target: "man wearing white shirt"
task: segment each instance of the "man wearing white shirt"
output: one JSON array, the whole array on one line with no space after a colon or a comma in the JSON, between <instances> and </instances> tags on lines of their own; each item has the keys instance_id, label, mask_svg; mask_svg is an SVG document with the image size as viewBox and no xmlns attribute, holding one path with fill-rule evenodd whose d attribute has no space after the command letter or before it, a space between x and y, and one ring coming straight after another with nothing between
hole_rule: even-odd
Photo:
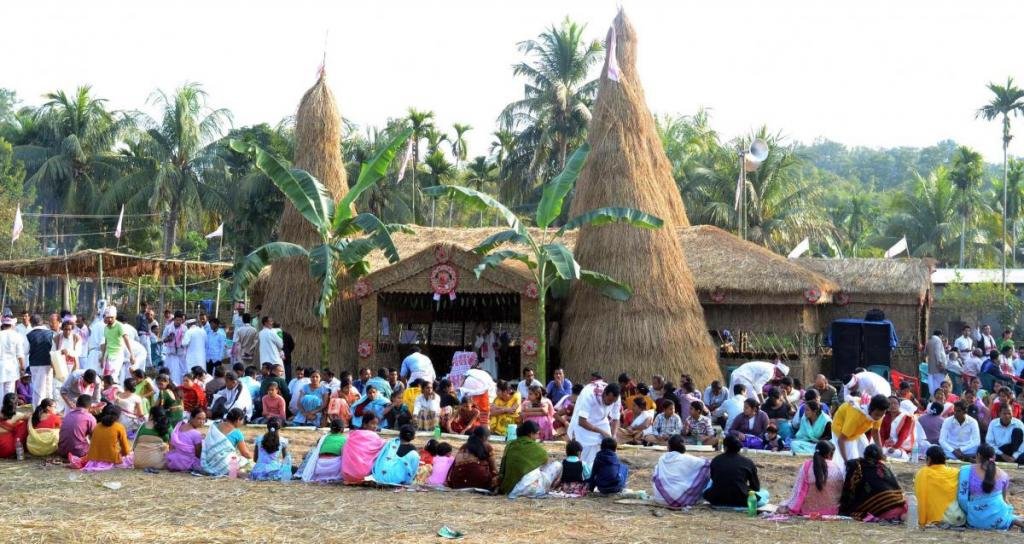
<instances>
[{"instance_id":1,"label":"man wearing white shirt","mask_svg":"<svg viewBox=\"0 0 1024 544\"><path fill-rule=\"evenodd\" d=\"M187 331L184 324L184 314L180 311L175 311L171 322L167 324L162 332L162 340L164 348L164 365L167 369L173 383L177 385L181 384L185 373L190 370L186 365L186 356L184 344L184 337Z\"/></svg>"},{"instance_id":2,"label":"man wearing white shirt","mask_svg":"<svg viewBox=\"0 0 1024 544\"><path fill-rule=\"evenodd\" d=\"M587 464L592 464L600 448L603 438L614 438L617 434L621 412L620 387L616 384L609 384L599 381L588 384L578 397L567 433L568 437L576 440L584 447L580 459Z\"/></svg>"},{"instance_id":3,"label":"man wearing white shirt","mask_svg":"<svg viewBox=\"0 0 1024 544\"><path fill-rule=\"evenodd\" d=\"M98 310L94 320L89 326L89 333L87 341L87 347L88 351L84 357L80 359L80 364L83 369L91 369L101 374L102 368L100 364L101 354L100 349L104 340L104 330L106 326L103 321L102 310Z\"/></svg>"},{"instance_id":4,"label":"man wearing white shirt","mask_svg":"<svg viewBox=\"0 0 1024 544\"><path fill-rule=\"evenodd\" d=\"M981 442L979 425L975 419L967 415L967 404L963 401L959 401L954 404L954 417L949 417L943 421L940 432L939 444L943 449L947 457L955 458L964 461L970 462L976 454Z\"/></svg>"},{"instance_id":5,"label":"man wearing white shirt","mask_svg":"<svg viewBox=\"0 0 1024 544\"><path fill-rule=\"evenodd\" d=\"M261 366L265 363L269 363L273 365L283 365L283 360L281 354L283 347L283 339L273 327L273 319L269 316L264 316L261 320L262 329L260 331L258 336L259 342L259 361Z\"/></svg>"},{"instance_id":6,"label":"man wearing white shirt","mask_svg":"<svg viewBox=\"0 0 1024 544\"><path fill-rule=\"evenodd\" d=\"M30 331L32 327L30 323L30 313L25 309L20 315L18 322L14 326L14 330L23 336L25 336Z\"/></svg>"},{"instance_id":7,"label":"man wearing white shirt","mask_svg":"<svg viewBox=\"0 0 1024 544\"><path fill-rule=\"evenodd\" d=\"M218 318L213 318L208 322L209 328L206 334L206 364L207 372L212 372L214 368L220 366L226 357L225 349L226 343L226 333L220 326L220 322Z\"/></svg>"},{"instance_id":8,"label":"man wearing white shirt","mask_svg":"<svg viewBox=\"0 0 1024 544\"><path fill-rule=\"evenodd\" d=\"M789 368L779 361L773 363L762 361L751 361L743 364L734 370L730 378L730 387L740 384L745 385L747 398L759 399L764 386L771 380L788 375Z\"/></svg>"},{"instance_id":9,"label":"man wearing white shirt","mask_svg":"<svg viewBox=\"0 0 1024 544\"><path fill-rule=\"evenodd\" d=\"M429 357L422 353L420 346L414 346L411 353L403 360L399 373L401 377L407 379L406 383L411 384L418 379L433 382L436 376L436 373Z\"/></svg>"},{"instance_id":10,"label":"man wearing white shirt","mask_svg":"<svg viewBox=\"0 0 1024 544\"><path fill-rule=\"evenodd\" d=\"M517 389L521 399L529 399L529 389L534 386L544 386L541 382L535 379L535 370L531 367L528 366L523 368L522 379L518 384Z\"/></svg>"},{"instance_id":11,"label":"man wearing white shirt","mask_svg":"<svg viewBox=\"0 0 1024 544\"><path fill-rule=\"evenodd\" d=\"M976 348L964 359L963 366L963 375L970 377L978 377L981 371L981 367L985 359L980 348Z\"/></svg>"},{"instance_id":12,"label":"man wearing white shirt","mask_svg":"<svg viewBox=\"0 0 1024 544\"><path fill-rule=\"evenodd\" d=\"M934 392L938 390L946 376L946 369L947 357L942 337L943 335L942 330L935 330L927 342L925 349L925 357L927 365L929 392Z\"/></svg>"},{"instance_id":13,"label":"man wearing white shirt","mask_svg":"<svg viewBox=\"0 0 1024 544\"><path fill-rule=\"evenodd\" d=\"M195 319L191 319L186 322L187 329L182 340L182 344L185 349L185 368L189 371L194 367L205 368L207 362L206 351L206 341L207 335L205 330L199 326Z\"/></svg>"},{"instance_id":14,"label":"man wearing white shirt","mask_svg":"<svg viewBox=\"0 0 1024 544\"><path fill-rule=\"evenodd\" d=\"M23 370L26 366L27 352L25 348L25 337L15 330L13 317L4 317L0 323L0 395L16 392L16 383L19 379Z\"/></svg>"},{"instance_id":15,"label":"man wearing white shirt","mask_svg":"<svg viewBox=\"0 0 1024 544\"><path fill-rule=\"evenodd\" d=\"M992 350L997 349L997 343L991 333L991 326L986 324L982 327L980 332L975 332L974 336L975 346L980 347L982 350L984 355L989 355Z\"/></svg>"},{"instance_id":16,"label":"man wearing white shirt","mask_svg":"<svg viewBox=\"0 0 1024 544\"><path fill-rule=\"evenodd\" d=\"M1016 462L1020 464L1024 463L1024 422L1013 417L1012 407L1006 403L999 407L999 418L990 423L986 434L986 442L996 449L996 459L1005 462Z\"/></svg>"},{"instance_id":17,"label":"man wearing white shirt","mask_svg":"<svg viewBox=\"0 0 1024 544\"><path fill-rule=\"evenodd\" d=\"M725 417L725 422L722 429L730 429L734 419L743 412L744 402L747 398L746 386L742 384L736 384L732 386L733 396L722 403L720 407L714 411L713 415L716 420Z\"/></svg>"},{"instance_id":18,"label":"man wearing white shirt","mask_svg":"<svg viewBox=\"0 0 1024 544\"><path fill-rule=\"evenodd\" d=\"M962 335L954 341L954 348L960 353L961 357L965 357L973 351L974 347L974 340L972 337L972 330L970 326L964 326L962 330Z\"/></svg>"},{"instance_id":19,"label":"man wearing white shirt","mask_svg":"<svg viewBox=\"0 0 1024 544\"><path fill-rule=\"evenodd\" d=\"M864 371L853 375L845 386L844 397L844 401L857 401L865 395L869 398L879 395L883 395L887 398L892 396L892 390L890 384L881 376L872 372Z\"/></svg>"}]
</instances>

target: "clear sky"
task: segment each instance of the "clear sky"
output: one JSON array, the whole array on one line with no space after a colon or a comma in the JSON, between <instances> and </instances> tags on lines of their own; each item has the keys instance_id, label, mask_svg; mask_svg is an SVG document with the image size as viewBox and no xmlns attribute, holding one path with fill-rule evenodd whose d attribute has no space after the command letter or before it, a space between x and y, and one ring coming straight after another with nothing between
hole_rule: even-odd
<instances>
[{"instance_id":1,"label":"clear sky","mask_svg":"<svg viewBox=\"0 0 1024 544\"><path fill-rule=\"evenodd\" d=\"M1014 76L1024 85L1024 61L1020 39L1024 2L1009 0L975 1L922 0L624 1L601 0L433 1L236 1L214 0L60 2L49 0L9 0L0 8L0 86L14 88L24 103L39 104L43 92L88 83L115 108L142 109L154 88L171 89L186 81L202 82L214 107L230 107L237 125L276 121L293 113L304 90L313 83L326 44L328 74L344 117L360 125L379 124L412 106L435 111L443 129L458 121L475 126L469 134L471 155L486 153L500 108L521 95L522 83L513 78L510 66L522 58L515 45L568 15L586 24L588 36L602 39L620 2L638 30L639 70L653 113L691 113L701 106L711 108L713 126L727 139L763 124L805 142L821 136L855 146L926 146L948 137L981 150L992 163L1001 161L999 125L975 119L975 110L990 99L984 84ZM1024 153L1024 121L1019 119L1010 154Z\"/></svg>"}]
</instances>

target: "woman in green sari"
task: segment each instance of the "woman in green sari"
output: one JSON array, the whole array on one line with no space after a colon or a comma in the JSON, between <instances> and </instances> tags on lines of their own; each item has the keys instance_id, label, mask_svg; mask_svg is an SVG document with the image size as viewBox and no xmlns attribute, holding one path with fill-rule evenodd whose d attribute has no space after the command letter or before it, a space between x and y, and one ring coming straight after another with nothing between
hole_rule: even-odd
<instances>
[{"instance_id":1,"label":"woman in green sari","mask_svg":"<svg viewBox=\"0 0 1024 544\"><path fill-rule=\"evenodd\" d=\"M172 427L184 418L184 410L180 399L167 374L160 374L156 379L158 390L158 394L154 406L162 408L167 416Z\"/></svg>"},{"instance_id":2,"label":"woman in green sari","mask_svg":"<svg viewBox=\"0 0 1024 544\"><path fill-rule=\"evenodd\" d=\"M808 400L803 407L803 411L796 434L790 443L790 449L796 454L813 454L818 441L823 440L831 440L831 420L829 416L823 413L820 403L815 400Z\"/></svg>"},{"instance_id":3,"label":"woman in green sari","mask_svg":"<svg viewBox=\"0 0 1024 544\"><path fill-rule=\"evenodd\" d=\"M540 444L537 440L539 433L539 427L536 422L527 420L520 425L517 430L518 436L516 440L507 444L499 469L499 493L507 494L513 489L523 476L546 463L548 459L547 451Z\"/></svg>"}]
</instances>

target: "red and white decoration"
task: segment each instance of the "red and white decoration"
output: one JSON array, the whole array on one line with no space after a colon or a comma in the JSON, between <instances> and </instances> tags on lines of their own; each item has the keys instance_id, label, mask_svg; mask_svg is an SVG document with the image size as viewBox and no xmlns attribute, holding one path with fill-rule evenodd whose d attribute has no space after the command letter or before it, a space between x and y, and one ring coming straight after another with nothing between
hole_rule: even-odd
<instances>
[{"instance_id":1,"label":"red and white decoration","mask_svg":"<svg viewBox=\"0 0 1024 544\"><path fill-rule=\"evenodd\" d=\"M527 298L535 300L539 297L539 291L538 287L536 283L530 283L525 289L524 293Z\"/></svg>"},{"instance_id":2,"label":"red and white decoration","mask_svg":"<svg viewBox=\"0 0 1024 544\"><path fill-rule=\"evenodd\" d=\"M434 255L436 263L448 263L451 257L450 253L450 249L446 246L441 244L437 244L434 248Z\"/></svg>"},{"instance_id":3,"label":"red and white decoration","mask_svg":"<svg viewBox=\"0 0 1024 544\"><path fill-rule=\"evenodd\" d=\"M804 292L804 296L805 300L809 303L816 303L821 297L821 291L816 288L809 288Z\"/></svg>"},{"instance_id":4,"label":"red and white decoration","mask_svg":"<svg viewBox=\"0 0 1024 544\"><path fill-rule=\"evenodd\" d=\"M710 294L710 298L714 303L719 304L725 301L725 293L716 287Z\"/></svg>"},{"instance_id":5,"label":"red and white decoration","mask_svg":"<svg viewBox=\"0 0 1024 544\"><path fill-rule=\"evenodd\" d=\"M451 300L456 299L456 291L458 283L458 272L456 268L449 264L440 264L431 269L430 280L431 288L434 294L433 299L439 302L442 296L447 296Z\"/></svg>"},{"instance_id":6,"label":"red and white decoration","mask_svg":"<svg viewBox=\"0 0 1024 544\"><path fill-rule=\"evenodd\" d=\"M368 340L361 340L358 345L358 353L361 358L365 359L370 357L373 353L373 347L372 343Z\"/></svg>"},{"instance_id":7,"label":"red and white decoration","mask_svg":"<svg viewBox=\"0 0 1024 544\"><path fill-rule=\"evenodd\" d=\"M372 292L372 288L371 284L367 281L363 279L358 279L354 286L354 293L357 297L361 299L366 297Z\"/></svg>"},{"instance_id":8,"label":"red and white decoration","mask_svg":"<svg viewBox=\"0 0 1024 544\"><path fill-rule=\"evenodd\" d=\"M835 295L834 300L835 304L839 306L845 306L849 304L851 300L851 298L849 294L843 291L841 291Z\"/></svg>"},{"instance_id":9,"label":"red and white decoration","mask_svg":"<svg viewBox=\"0 0 1024 544\"><path fill-rule=\"evenodd\" d=\"M537 354L538 350L538 341L534 338L530 337L524 339L522 343L522 353L527 356L533 356Z\"/></svg>"}]
</instances>

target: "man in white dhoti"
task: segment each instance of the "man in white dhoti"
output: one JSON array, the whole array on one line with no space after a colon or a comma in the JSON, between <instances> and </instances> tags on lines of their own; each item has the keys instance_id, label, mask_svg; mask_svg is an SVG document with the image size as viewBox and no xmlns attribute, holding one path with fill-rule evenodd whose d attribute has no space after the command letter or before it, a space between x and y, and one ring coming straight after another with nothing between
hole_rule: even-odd
<instances>
[{"instance_id":1,"label":"man in white dhoti","mask_svg":"<svg viewBox=\"0 0 1024 544\"><path fill-rule=\"evenodd\" d=\"M105 327L103 320L103 314L106 307L106 302L101 300L98 304L99 309L93 322L89 326L89 333L86 348L85 356L80 359L80 366L84 369L91 369L100 374L102 370L100 362L101 358L100 347L103 343L103 331Z\"/></svg>"},{"instance_id":2,"label":"man in white dhoti","mask_svg":"<svg viewBox=\"0 0 1024 544\"><path fill-rule=\"evenodd\" d=\"M773 363L762 361L752 361L743 364L733 371L730 378L730 390L734 389L735 385L740 384L745 385L747 398L762 400L762 392L765 385L774 379L780 379L788 374L790 368L779 361Z\"/></svg>"},{"instance_id":3,"label":"man in white dhoti","mask_svg":"<svg viewBox=\"0 0 1024 544\"><path fill-rule=\"evenodd\" d=\"M205 329L197 323L196 319L191 319L186 322L187 330L182 340L182 344L185 349L185 368L189 371L196 366L205 369L207 365L206 348L207 333Z\"/></svg>"},{"instance_id":4,"label":"man in white dhoti","mask_svg":"<svg viewBox=\"0 0 1024 544\"><path fill-rule=\"evenodd\" d=\"M568 437L576 440L584 447L580 460L591 465L600 449L601 442L605 437L614 438L617 433L621 412L620 389L618 384L608 384L599 380L585 386L577 400L567 433Z\"/></svg>"},{"instance_id":5,"label":"man in white dhoti","mask_svg":"<svg viewBox=\"0 0 1024 544\"><path fill-rule=\"evenodd\" d=\"M74 315L68 315L62 320L60 333L53 335L51 351L59 353L59 360L64 365L55 365L53 369L52 391L51 398L57 403L59 412L65 411L64 401L58 391L68 375L79 368L79 359L85 344L76 330L76 319Z\"/></svg>"},{"instance_id":6,"label":"man in white dhoti","mask_svg":"<svg viewBox=\"0 0 1024 544\"><path fill-rule=\"evenodd\" d=\"M30 322L32 326L26 337L28 343L27 360L32 379L32 397L33 407L37 407L42 400L53 396L53 371L50 352L53 346L53 333L50 329L49 325L43 322L40 316L33 315Z\"/></svg>"},{"instance_id":7,"label":"man in white dhoti","mask_svg":"<svg viewBox=\"0 0 1024 544\"><path fill-rule=\"evenodd\" d=\"M122 368L127 358L130 365L135 366L135 355L130 348L132 341L120 322L116 320L117 314L116 307L110 305L104 311L104 322L106 326L103 330L103 343L101 347L101 361L104 375L111 375L117 384L122 376Z\"/></svg>"},{"instance_id":8,"label":"man in white dhoti","mask_svg":"<svg viewBox=\"0 0 1024 544\"><path fill-rule=\"evenodd\" d=\"M14 329L15 321L13 317L3 317L0 321L0 395L16 392L16 383L20 377L22 371L26 366L25 338Z\"/></svg>"},{"instance_id":9,"label":"man in white dhoti","mask_svg":"<svg viewBox=\"0 0 1024 544\"><path fill-rule=\"evenodd\" d=\"M164 365L169 373L173 384L181 385L184 375L188 370L185 360L185 350L183 342L186 329L184 325L184 314L180 311L176 311L172 321L166 325L162 333L162 340L164 348Z\"/></svg>"}]
</instances>

